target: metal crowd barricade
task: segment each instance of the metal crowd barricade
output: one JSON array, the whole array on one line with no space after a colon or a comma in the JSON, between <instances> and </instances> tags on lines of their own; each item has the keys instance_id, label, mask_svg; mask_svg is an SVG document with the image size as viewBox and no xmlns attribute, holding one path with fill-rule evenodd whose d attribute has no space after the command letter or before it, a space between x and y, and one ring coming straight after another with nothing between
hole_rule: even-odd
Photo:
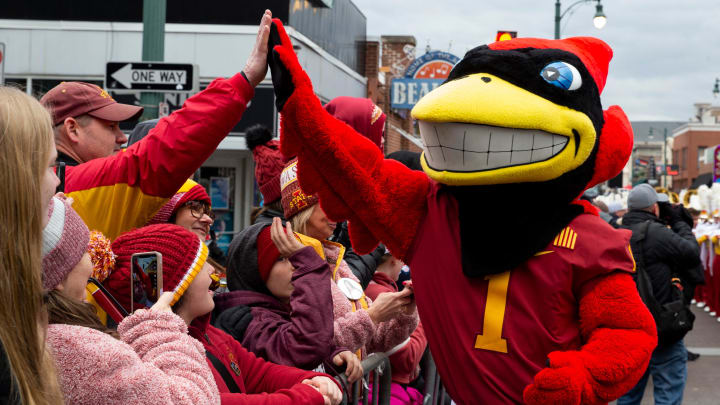
<instances>
[{"instance_id":1,"label":"metal crowd barricade","mask_svg":"<svg viewBox=\"0 0 720 405\"><path fill-rule=\"evenodd\" d=\"M356 404L368 405L371 397L373 405L389 405L390 401L391 385L391 366L387 356L380 353L375 353L367 357L362 363L364 373L363 378L350 385L344 373L337 377L343 387L343 405ZM372 397L369 391L371 381Z\"/></svg>"},{"instance_id":2,"label":"metal crowd barricade","mask_svg":"<svg viewBox=\"0 0 720 405\"><path fill-rule=\"evenodd\" d=\"M428 348L423 360L424 364L424 375L425 383L423 403L425 405L440 405L444 404L446 396L446 391L442 383L436 367L436 365Z\"/></svg>"}]
</instances>

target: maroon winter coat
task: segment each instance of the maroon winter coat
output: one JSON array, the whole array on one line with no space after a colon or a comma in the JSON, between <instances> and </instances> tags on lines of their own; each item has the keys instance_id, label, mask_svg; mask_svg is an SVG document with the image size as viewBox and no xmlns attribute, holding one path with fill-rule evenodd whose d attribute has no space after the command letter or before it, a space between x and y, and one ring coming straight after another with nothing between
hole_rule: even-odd
<instances>
[{"instance_id":1,"label":"maroon winter coat","mask_svg":"<svg viewBox=\"0 0 720 405\"><path fill-rule=\"evenodd\" d=\"M242 339L242 345L260 357L275 363L311 370L324 363L329 367L333 357L339 352L347 349L336 347L333 343L333 304L330 286L331 270L328 263L319 257L311 247L306 247L290 256L289 260L295 269L292 276L293 291L289 305L279 301L267 291L264 285L259 287L254 291L248 289L233 291L215 297L216 313L221 313L227 309L239 306L251 306L252 321L249 323ZM245 272L254 270L249 266L243 266L241 271Z\"/></svg>"},{"instance_id":2,"label":"maroon winter coat","mask_svg":"<svg viewBox=\"0 0 720 405\"><path fill-rule=\"evenodd\" d=\"M257 357L248 351L229 335L209 324L209 315L194 320L189 329L190 335L200 341L206 350L219 359L233 378L242 393L232 393L226 384L221 375L209 359L207 361L211 369L221 397L221 404L279 405L304 404L324 405L323 396L314 388L301 382L306 379L310 379L317 376L329 376L325 374L306 371L291 367L274 364Z\"/></svg>"}]
</instances>

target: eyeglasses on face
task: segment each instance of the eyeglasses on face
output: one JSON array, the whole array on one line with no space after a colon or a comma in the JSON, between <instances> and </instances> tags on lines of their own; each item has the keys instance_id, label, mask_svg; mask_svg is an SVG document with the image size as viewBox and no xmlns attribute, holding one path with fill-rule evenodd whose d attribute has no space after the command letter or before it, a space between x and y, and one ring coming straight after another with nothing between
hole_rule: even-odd
<instances>
[{"instance_id":1,"label":"eyeglasses on face","mask_svg":"<svg viewBox=\"0 0 720 405\"><path fill-rule=\"evenodd\" d=\"M190 210L192 216L197 219L201 219L203 215L208 215L214 222L215 218L215 214L207 203L200 201L189 201L182 206L184 207L188 207Z\"/></svg>"}]
</instances>

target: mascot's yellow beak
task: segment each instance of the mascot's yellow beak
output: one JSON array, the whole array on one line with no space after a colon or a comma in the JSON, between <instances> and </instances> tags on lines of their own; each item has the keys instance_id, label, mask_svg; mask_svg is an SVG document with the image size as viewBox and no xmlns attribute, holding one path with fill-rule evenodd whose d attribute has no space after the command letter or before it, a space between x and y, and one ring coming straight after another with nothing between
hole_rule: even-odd
<instances>
[{"instance_id":1,"label":"mascot's yellow beak","mask_svg":"<svg viewBox=\"0 0 720 405\"><path fill-rule=\"evenodd\" d=\"M477 73L444 84L423 97L412 110L412 116L419 121L420 133L425 146L421 161L424 170L433 180L450 185L484 185L529 182L542 182L554 179L580 166L591 155L597 136L592 122L586 114L557 104L490 74Z\"/></svg>"}]
</instances>

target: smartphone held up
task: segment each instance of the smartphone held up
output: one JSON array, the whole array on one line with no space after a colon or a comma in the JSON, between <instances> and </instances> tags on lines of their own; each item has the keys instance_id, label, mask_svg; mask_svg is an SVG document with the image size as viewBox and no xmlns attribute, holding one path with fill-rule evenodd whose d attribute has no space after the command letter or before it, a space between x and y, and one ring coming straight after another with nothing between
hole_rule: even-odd
<instances>
[{"instance_id":1,"label":"smartphone held up","mask_svg":"<svg viewBox=\"0 0 720 405\"><path fill-rule=\"evenodd\" d=\"M151 307L162 293L162 257L161 253L154 251L148 252L136 253L131 256L130 298L130 307L131 313L135 310L136 303L140 304L144 307Z\"/></svg>"}]
</instances>

